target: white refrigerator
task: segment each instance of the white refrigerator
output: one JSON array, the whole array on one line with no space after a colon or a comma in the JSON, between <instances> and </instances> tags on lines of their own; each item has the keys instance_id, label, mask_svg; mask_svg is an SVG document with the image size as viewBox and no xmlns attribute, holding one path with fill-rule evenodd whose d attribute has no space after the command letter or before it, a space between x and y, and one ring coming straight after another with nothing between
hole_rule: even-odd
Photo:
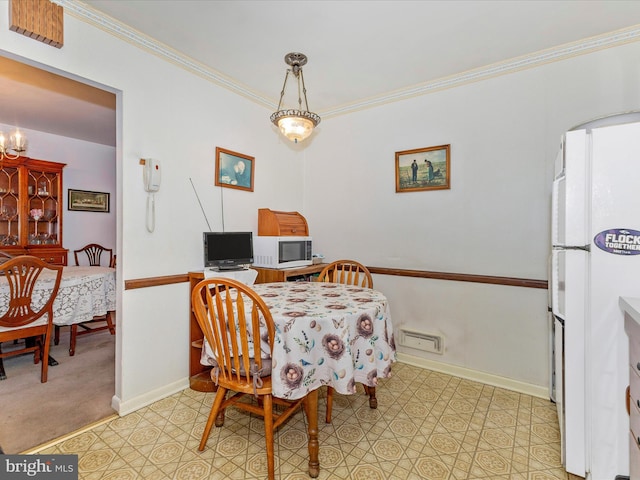
<instances>
[{"instance_id":1,"label":"white refrigerator","mask_svg":"<svg viewBox=\"0 0 640 480\"><path fill-rule=\"evenodd\" d=\"M623 313L618 304L619 296L640 297L640 113L628 113L594 121L571 130L562 137L561 146L556 162L552 201L552 248L550 282L554 382L552 396L556 401L561 432L563 464L568 472L593 480L614 480L618 475L629 476L629 418L625 408L626 388L629 382L628 341L624 331Z\"/></svg>"}]
</instances>

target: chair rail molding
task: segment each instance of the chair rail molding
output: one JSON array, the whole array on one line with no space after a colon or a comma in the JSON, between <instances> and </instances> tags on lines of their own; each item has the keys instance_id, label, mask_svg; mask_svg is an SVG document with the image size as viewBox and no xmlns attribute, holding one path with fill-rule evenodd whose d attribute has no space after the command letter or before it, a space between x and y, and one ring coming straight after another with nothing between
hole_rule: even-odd
<instances>
[{"instance_id":1,"label":"chair rail molding","mask_svg":"<svg viewBox=\"0 0 640 480\"><path fill-rule=\"evenodd\" d=\"M472 274L439 272L430 271L367 266L371 274L393 275L400 276L455 281L481 283L531 288L548 289L548 282L545 280L529 279L510 277L492 276ZM171 275L125 280L125 290L128 290L188 282L189 278L189 274L176 274Z\"/></svg>"}]
</instances>

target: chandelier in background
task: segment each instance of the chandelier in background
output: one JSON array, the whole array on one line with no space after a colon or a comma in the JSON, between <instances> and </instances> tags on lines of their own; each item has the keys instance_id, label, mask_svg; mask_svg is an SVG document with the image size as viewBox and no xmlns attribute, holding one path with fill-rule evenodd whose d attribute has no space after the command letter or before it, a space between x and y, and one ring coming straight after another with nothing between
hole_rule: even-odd
<instances>
[{"instance_id":1,"label":"chandelier in background","mask_svg":"<svg viewBox=\"0 0 640 480\"><path fill-rule=\"evenodd\" d=\"M0 161L6 158L9 159L18 159L22 153L26 151L27 138L16 128L10 135L8 139L1 130L0 133ZM10 153L12 150L14 153Z\"/></svg>"},{"instance_id":2,"label":"chandelier in background","mask_svg":"<svg viewBox=\"0 0 640 480\"><path fill-rule=\"evenodd\" d=\"M286 71L277 111L270 116L271 121L278 127L284 136L295 143L305 140L312 133L314 128L320 123L320 117L309 110L302 68L307 62L307 56L301 53L288 53L283 60L292 67ZM289 75L293 75L296 79L298 90L298 109L281 109ZM304 104L305 110L302 110L302 95L304 98Z\"/></svg>"}]
</instances>

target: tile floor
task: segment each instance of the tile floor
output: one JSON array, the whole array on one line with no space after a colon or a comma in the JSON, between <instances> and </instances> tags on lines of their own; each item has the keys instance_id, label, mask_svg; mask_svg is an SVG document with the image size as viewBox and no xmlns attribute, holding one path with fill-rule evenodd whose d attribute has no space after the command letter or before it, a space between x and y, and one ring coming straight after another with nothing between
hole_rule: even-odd
<instances>
[{"instance_id":1,"label":"tile floor","mask_svg":"<svg viewBox=\"0 0 640 480\"><path fill-rule=\"evenodd\" d=\"M321 480L349 479L358 480L522 479L539 480L569 478L560 464L560 442L555 405L548 401L396 362L392 378L381 381L377 394L379 406L376 410L369 409L366 395L334 395L333 424L324 424L324 389L321 393L319 423ZM197 449L214 394L205 394L187 389L121 418L117 418L43 449L41 453L78 453L80 478L88 480L169 479L189 480L206 479L263 479L267 476L262 420L230 408L223 428L213 428L205 451L200 453ZM276 432L276 477L284 480L308 480L305 418L302 409Z\"/></svg>"}]
</instances>

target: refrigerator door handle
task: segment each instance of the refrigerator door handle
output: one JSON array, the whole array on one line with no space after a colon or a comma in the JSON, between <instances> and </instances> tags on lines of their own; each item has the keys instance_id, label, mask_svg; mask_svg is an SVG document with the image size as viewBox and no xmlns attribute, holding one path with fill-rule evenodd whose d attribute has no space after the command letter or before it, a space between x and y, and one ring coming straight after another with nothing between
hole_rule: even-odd
<instances>
[{"instance_id":1,"label":"refrigerator door handle","mask_svg":"<svg viewBox=\"0 0 640 480\"><path fill-rule=\"evenodd\" d=\"M565 217L566 205L565 178L563 174L555 180L552 185L552 210L551 214L552 218L551 227L551 241L552 245L563 244L566 242L566 221Z\"/></svg>"},{"instance_id":2,"label":"refrigerator door handle","mask_svg":"<svg viewBox=\"0 0 640 480\"><path fill-rule=\"evenodd\" d=\"M556 316L564 317L564 295L565 287L564 268L566 252L562 249L554 249L551 256L550 287L550 303L552 315L558 317Z\"/></svg>"},{"instance_id":3,"label":"refrigerator door handle","mask_svg":"<svg viewBox=\"0 0 640 480\"><path fill-rule=\"evenodd\" d=\"M579 250L589 252L591 251L591 245L575 246L574 246L553 245L552 244L552 248L562 250Z\"/></svg>"}]
</instances>

